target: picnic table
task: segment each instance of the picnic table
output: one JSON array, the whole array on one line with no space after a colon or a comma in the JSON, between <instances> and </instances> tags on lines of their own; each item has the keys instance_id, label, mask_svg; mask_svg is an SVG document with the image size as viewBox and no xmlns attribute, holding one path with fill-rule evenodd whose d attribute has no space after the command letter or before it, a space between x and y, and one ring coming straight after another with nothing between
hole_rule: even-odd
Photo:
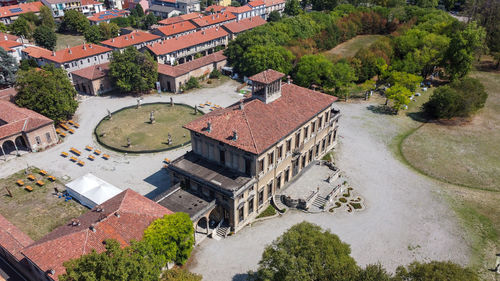
<instances>
[{"instance_id":1,"label":"picnic table","mask_svg":"<svg viewBox=\"0 0 500 281\"><path fill-rule=\"evenodd\" d=\"M90 146L88 145L84 147L86 148L85 149L89 151L92 151L94 149Z\"/></svg>"},{"instance_id":2,"label":"picnic table","mask_svg":"<svg viewBox=\"0 0 500 281\"><path fill-rule=\"evenodd\" d=\"M40 170L40 172L39 173L44 176L48 175L46 174L48 173L44 170Z\"/></svg>"},{"instance_id":3,"label":"picnic table","mask_svg":"<svg viewBox=\"0 0 500 281\"><path fill-rule=\"evenodd\" d=\"M95 149L94 153L97 155L100 155L101 153L102 152L98 149Z\"/></svg>"},{"instance_id":4,"label":"picnic table","mask_svg":"<svg viewBox=\"0 0 500 281\"><path fill-rule=\"evenodd\" d=\"M62 123L59 125L59 126L66 130L69 130L69 127L66 125Z\"/></svg>"},{"instance_id":5,"label":"picnic table","mask_svg":"<svg viewBox=\"0 0 500 281\"><path fill-rule=\"evenodd\" d=\"M75 162L79 161L78 160L76 157L72 156L70 158L71 161Z\"/></svg>"},{"instance_id":6,"label":"picnic table","mask_svg":"<svg viewBox=\"0 0 500 281\"><path fill-rule=\"evenodd\" d=\"M35 177L31 174L30 173L27 177L28 179L34 181L35 179Z\"/></svg>"},{"instance_id":7,"label":"picnic table","mask_svg":"<svg viewBox=\"0 0 500 281\"><path fill-rule=\"evenodd\" d=\"M73 147L69 150L72 152L78 155L82 154L81 153L80 151Z\"/></svg>"},{"instance_id":8,"label":"picnic table","mask_svg":"<svg viewBox=\"0 0 500 281\"><path fill-rule=\"evenodd\" d=\"M74 134L74 130L70 128L69 127L68 132L71 132L69 133Z\"/></svg>"},{"instance_id":9,"label":"picnic table","mask_svg":"<svg viewBox=\"0 0 500 281\"><path fill-rule=\"evenodd\" d=\"M89 161L90 160L94 160L96 158L91 154L89 155L88 156Z\"/></svg>"},{"instance_id":10,"label":"picnic table","mask_svg":"<svg viewBox=\"0 0 500 281\"><path fill-rule=\"evenodd\" d=\"M66 157L69 155L68 153L63 151L62 153L61 151L61 156Z\"/></svg>"},{"instance_id":11,"label":"picnic table","mask_svg":"<svg viewBox=\"0 0 500 281\"><path fill-rule=\"evenodd\" d=\"M24 184L25 183L21 180L17 180L16 182L19 186L23 186Z\"/></svg>"},{"instance_id":12,"label":"picnic table","mask_svg":"<svg viewBox=\"0 0 500 281\"><path fill-rule=\"evenodd\" d=\"M107 154L103 154L102 158L103 157L106 161L107 160L111 157Z\"/></svg>"},{"instance_id":13,"label":"picnic table","mask_svg":"<svg viewBox=\"0 0 500 281\"><path fill-rule=\"evenodd\" d=\"M34 190L33 189L32 187L28 185L29 186L25 186L25 189L30 192Z\"/></svg>"},{"instance_id":14,"label":"picnic table","mask_svg":"<svg viewBox=\"0 0 500 281\"><path fill-rule=\"evenodd\" d=\"M44 182L40 180L39 179L36 183L40 186L43 186L44 184Z\"/></svg>"},{"instance_id":15,"label":"picnic table","mask_svg":"<svg viewBox=\"0 0 500 281\"><path fill-rule=\"evenodd\" d=\"M53 176L48 176L48 179L53 182L57 179Z\"/></svg>"},{"instance_id":16,"label":"picnic table","mask_svg":"<svg viewBox=\"0 0 500 281\"><path fill-rule=\"evenodd\" d=\"M80 160L79 162L78 160L78 165L83 166L85 165L85 162Z\"/></svg>"},{"instance_id":17,"label":"picnic table","mask_svg":"<svg viewBox=\"0 0 500 281\"><path fill-rule=\"evenodd\" d=\"M74 121L72 120L70 120L67 122L77 128L79 128L80 125Z\"/></svg>"}]
</instances>

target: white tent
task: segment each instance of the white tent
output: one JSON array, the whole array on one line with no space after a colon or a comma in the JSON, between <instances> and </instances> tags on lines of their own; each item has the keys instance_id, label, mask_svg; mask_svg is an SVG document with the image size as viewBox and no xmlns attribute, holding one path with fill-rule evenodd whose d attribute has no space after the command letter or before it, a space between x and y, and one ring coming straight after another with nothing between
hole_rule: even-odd
<instances>
[{"instance_id":1,"label":"white tent","mask_svg":"<svg viewBox=\"0 0 500 281\"><path fill-rule=\"evenodd\" d=\"M68 194L81 203L81 204L91 208L104 202L115 196L123 191L88 172L87 174L65 185L67 189Z\"/></svg>"}]
</instances>

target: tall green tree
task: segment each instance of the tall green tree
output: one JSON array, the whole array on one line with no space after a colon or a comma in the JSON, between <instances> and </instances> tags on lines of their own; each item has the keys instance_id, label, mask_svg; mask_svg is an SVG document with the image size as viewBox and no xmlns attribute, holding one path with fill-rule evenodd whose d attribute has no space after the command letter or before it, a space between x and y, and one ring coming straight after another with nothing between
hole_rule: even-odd
<instances>
[{"instance_id":1,"label":"tall green tree","mask_svg":"<svg viewBox=\"0 0 500 281\"><path fill-rule=\"evenodd\" d=\"M391 281L391 275L379 264L371 264L373 265L368 265L363 269L360 270L357 278L356 281Z\"/></svg>"},{"instance_id":2,"label":"tall green tree","mask_svg":"<svg viewBox=\"0 0 500 281\"><path fill-rule=\"evenodd\" d=\"M392 100L392 108L396 115L399 111L399 110L403 108L404 106L409 104L412 93L409 89L404 86L400 84L396 84L391 87L385 91L386 98L389 100Z\"/></svg>"},{"instance_id":3,"label":"tall green tree","mask_svg":"<svg viewBox=\"0 0 500 281\"><path fill-rule=\"evenodd\" d=\"M97 25L93 25L89 27L84 31L84 36L86 41L92 43L97 43L103 40L101 30L99 26Z\"/></svg>"},{"instance_id":4,"label":"tall green tree","mask_svg":"<svg viewBox=\"0 0 500 281\"><path fill-rule=\"evenodd\" d=\"M337 235L333 234L328 231L324 231L318 226L307 222L303 222L293 226L264 249L258 270L255 275L256 280L278 281L299 280L320 280L343 281L356 280L357 275L359 270L354 259L350 255L351 251L349 245L342 242Z\"/></svg>"},{"instance_id":5,"label":"tall green tree","mask_svg":"<svg viewBox=\"0 0 500 281\"><path fill-rule=\"evenodd\" d=\"M131 14L131 15L137 17L142 18L144 16L144 12L143 7L139 4L138 4L132 9Z\"/></svg>"},{"instance_id":6,"label":"tall green tree","mask_svg":"<svg viewBox=\"0 0 500 281\"><path fill-rule=\"evenodd\" d=\"M8 31L8 29L6 25L4 23L0 23L0 32L4 32Z\"/></svg>"},{"instance_id":7,"label":"tall green tree","mask_svg":"<svg viewBox=\"0 0 500 281\"><path fill-rule=\"evenodd\" d=\"M332 80L326 86L333 87L338 94L341 91L345 90L350 87L353 86L353 82L357 80L355 71L346 61L340 61L333 65L332 72Z\"/></svg>"},{"instance_id":8,"label":"tall green tree","mask_svg":"<svg viewBox=\"0 0 500 281\"><path fill-rule=\"evenodd\" d=\"M47 49L52 50L54 49L57 43L57 37L55 33L52 28L49 27L44 25L41 25L35 29L33 36L34 39L36 44L42 47Z\"/></svg>"},{"instance_id":9,"label":"tall green tree","mask_svg":"<svg viewBox=\"0 0 500 281\"><path fill-rule=\"evenodd\" d=\"M311 0L312 8L314 10L319 11L323 11L325 10L330 11L334 9L338 4L338 0Z\"/></svg>"},{"instance_id":10,"label":"tall green tree","mask_svg":"<svg viewBox=\"0 0 500 281\"><path fill-rule=\"evenodd\" d=\"M113 52L110 65L110 75L116 86L124 93L145 93L153 88L158 78L157 66L157 62L153 59L149 53L141 53L134 47L128 47L122 54L118 51Z\"/></svg>"},{"instance_id":11,"label":"tall green tree","mask_svg":"<svg viewBox=\"0 0 500 281\"><path fill-rule=\"evenodd\" d=\"M292 69L292 61L294 57L291 52L283 47L274 45L256 45L249 48L243 55L239 61L238 66L239 64L238 70L244 75L248 77L258 73L267 69L273 69L285 73L289 73Z\"/></svg>"},{"instance_id":12,"label":"tall green tree","mask_svg":"<svg viewBox=\"0 0 500 281\"><path fill-rule=\"evenodd\" d=\"M190 256L194 243L194 231L193 224L188 214L184 213L174 213L176 214L166 215L160 219L155 220L144 232L143 242L152 247L155 254L163 258L167 261L173 261L178 264L184 264Z\"/></svg>"},{"instance_id":13,"label":"tall green tree","mask_svg":"<svg viewBox=\"0 0 500 281\"><path fill-rule=\"evenodd\" d=\"M272 11L269 15L268 20L267 18L268 22L279 22L277 21L281 20L281 16L279 12L277 11Z\"/></svg>"},{"instance_id":14,"label":"tall green tree","mask_svg":"<svg viewBox=\"0 0 500 281\"><path fill-rule=\"evenodd\" d=\"M192 273L185 269L179 268L176 267L163 273L161 278L160 281L200 281L202 280L202 276L197 274Z\"/></svg>"},{"instance_id":15,"label":"tall green tree","mask_svg":"<svg viewBox=\"0 0 500 281\"><path fill-rule=\"evenodd\" d=\"M148 30L150 27L158 22L158 18L152 13L150 13L144 17L143 24L143 29Z\"/></svg>"},{"instance_id":16,"label":"tall green tree","mask_svg":"<svg viewBox=\"0 0 500 281\"><path fill-rule=\"evenodd\" d=\"M413 262L408 267L400 266L396 269L396 273L393 279L395 281L419 281L423 280L428 281L448 280L459 281L479 281L478 275L469 269L464 268L456 264L449 262L432 261L428 263Z\"/></svg>"},{"instance_id":17,"label":"tall green tree","mask_svg":"<svg viewBox=\"0 0 500 281\"><path fill-rule=\"evenodd\" d=\"M390 86L398 84L401 85L405 87L412 92L416 92L415 91L417 87L423 80L423 78L419 76L413 74L402 72L393 71L389 73L389 76L386 81L392 85Z\"/></svg>"},{"instance_id":18,"label":"tall green tree","mask_svg":"<svg viewBox=\"0 0 500 281\"><path fill-rule=\"evenodd\" d=\"M28 108L56 121L60 121L67 120L72 117L79 105L75 99L76 91L69 79L66 72L62 69L54 67L52 64L48 64L40 70L36 69L30 69L27 71L19 71L17 76L16 87L18 91L15 102L19 106Z\"/></svg>"},{"instance_id":19,"label":"tall green tree","mask_svg":"<svg viewBox=\"0 0 500 281\"><path fill-rule=\"evenodd\" d=\"M285 6L284 13L290 16L294 16L299 15L302 11L301 7L298 0L287 0L285 4Z\"/></svg>"},{"instance_id":20,"label":"tall green tree","mask_svg":"<svg viewBox=\"0 0 500 281\"><path fill-rule=\"evenodd\" d=\"M31 39L36 26L35 25L35 24L27 20L23 17L20 17L14 21L9 27L10 31L14 34L18 36L23 36L28 39Z\"/></svg>"},{"instance_id":21,"label":"tall green tree","mask_svg":"<svg viewBox=\"0 0 500 281\"><path fill-rule=\"evenodd\" d=\"M56 25L54 19L52 15L52 11L46 6L42 6L40 9L40 14L39 16L40 20L40 24L49 28L54 29Z\"/></svg>"},{"instance_id":22,"label":"tall green tree","mask_svg":"<svg viewBox=\"0 0 500 281\"><path fill-rule=\"evenodd\" d=\"M313 84L320 86L332 85L334 82L333 70L334 66L332 62L324 57L325 56L319 54L317 55L307 55L303 56L297 64L294 71L294 83L301 86L308 88Z\"/></svg>"},{"instance_id":23,"label":"tall green tree","mask_svg":"<svg viewBox=\"0 0 500 281\"><path fill-rule=\"evenodd\" d=\"M63 31L71 32L76 33L82 33L86 31L90 26L90 23L88 19L81 13L76 10L71 9L66 11L65 12L60 28Z\"/></svg>"},{"instance_id":24,"label":"tall green tree","mask_svg":"<svg viewBox=\"0 0 500 281\"><path fill-rule=\"evenodd\" d=\"M103 22L99 24L99 27L102 40L106 40L111 38L114 37L118 36L120 29L120 28L117 24L112 22L108 23Z\"/></svg>"},{"instance_id":25,"label":"tall green tree","mask_svg":"<svg viewBox=\"0 0 500 281\"><path fill-rule=\"evenodd\" d=\"M15 58L10 55L2 48L0 48L0 85L5 86L9 86L13 85L16 81L16 74L18 70L18 65L15 59Z\"/></svg>"},{"instance_id":26,"label":"tall green tree","mask_svg":"<svg viewBox=\"0 0 500 281\"><path fill-rule=\"evenodd\" d=\"M437 7L439 0L413 0L413 4L423 8L433 8Z\"/></svg>"}]
</instances>

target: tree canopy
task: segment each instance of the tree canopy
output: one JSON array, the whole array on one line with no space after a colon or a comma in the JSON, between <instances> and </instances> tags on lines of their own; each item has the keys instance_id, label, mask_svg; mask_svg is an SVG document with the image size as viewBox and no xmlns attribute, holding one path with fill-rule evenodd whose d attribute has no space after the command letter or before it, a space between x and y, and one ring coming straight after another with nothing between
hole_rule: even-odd
<instances>
[{"instance_id":1,"label":"tree canopy","mask_svg":"<svg viewBox=\"0 0 500 281\"><path fill-rule=\"evenodd\" d=\"M202 276L197 274L192 273L185 269L184 269L176 267L163 273L162 277L161 277L160 281L200 281L202 280Z\"/></svg>"},{"instance_id":2,"label":"tree canopy","mask_svg":"<svg viewBox=\"0 0 500 281\"><path fill-rule=\"evenodd\" d=\"M118 51L113 52L110 65L110 75L116 86L125 93L144 93L154 88L156 82L158 78L157 67L157 63L148 52L144 53L139 52L135 47L128 47L122 53Z\"/></svg>"},{"instance_id":3,"label":"tree canopy","mask_svg":"<svg viewBox=\"0 0 500 281\"><path fill-rule=\"evenodd\" d=\"M15 59L15 58L10 55L2 48L0 48L0 85L5 86L9 86L13 85L16 81L16 74L18 70L18 65Z\"/></svg>"},{"instance_id":4,"label":"tree canopy","mask_svg":"<svg viewBox=\"0 0 500 281\"><path fill-rule=\"evenodd\" d=\"M41 25L45 26L49 28L54 29L56 25L54 19L52 15L52 11L47 6L43 6L41 7L40 8L40 14L39 16Z\"/></svg>"},{"instance_id":5,"label":"tree canopy","mask_svg":"<svg viewBox=\"0 0 500 281\"><path fill-rule=\"evenodd\" d=\"M33 36L34 39L36 44L42 47L47 49L52 50L54 49L57 43L57 37L54 31L49 27L45 25L41 25L35 29Z\"/></svg>"},{"instance_id":6,"label":"tree canopy","mask_svg":"<svg viewBox=\"0 0 500 281\"><path fill-rule=\"evenodd\" d=\"M54 67L51 63L40 69L32 68L26 71L19 71L17 76L16 87L18 91L15 102L19 106L28 108L56 121L68 120L76 111L78 104L75 99L76 93L75 89L68 77L65 70Z\"/></svg>"},{"instance_id":7,"label":"tree canopy","mask_svg":"<svg viewBox=\"0 0 500 281\"><path fill-rule=\"evenodd\" d=\"M477 274L466 268L464 268L456 264L449 262L432 261L428 263L413 262L408 267L400 266L396 269L396 273L393 279L395 281L418 281L422 280L429 281L451 280L456 281L479 281Z\"/></svg>"},{"instance_id":8,"label":"tree canopy","mask_svg":"<svg viewBox=\"0 0 500 281\"><path fill-rule=\"evenodd\" d=\"M287 0L285 4L285 6L284 13L290 16L294 16L299 15L302 11L301 7L298 0Z\"/></svg>"},{"instance_id":9,"label":"tree canopy","mask_svg":"<svg viewBox=\"0 0 500 281\"><path fill-rule=\"evenodd\" d=\"M71 32L76 33L83 33L90 27L90 23L86 16L76 10L72 9L69 10L65 11L62 22L60 26L60 30L63 31Z\"/></svg>"}]
</instances>

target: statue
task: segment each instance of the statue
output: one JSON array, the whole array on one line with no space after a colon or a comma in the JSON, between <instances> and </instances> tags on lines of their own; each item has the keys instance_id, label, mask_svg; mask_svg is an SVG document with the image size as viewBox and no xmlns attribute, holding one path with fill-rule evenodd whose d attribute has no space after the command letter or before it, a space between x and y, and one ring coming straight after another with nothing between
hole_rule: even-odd
<instances>
[{"instance_id":1,"label":"statue","mask_svg":"<svg viewBox=\"0 0 500 281\"><path fill-rule=\"evenodd\" d=\"M155 123L154 111L151 111L150 114L150 123L153 124Z\"/></svg>"},{"instance_id":2,"label":"statue","mask_svg":"<svg viewBox=\"0 0 500 281\"><path fill-rule=\"evenodd\" d=\"M195 105L194 110L194 114L197 115L198 110L197 105Z\"/></svg>"},{"instance_id":3,"label":"statue","mask_svg":"<svg viewBox=\"0 0 500 281\"><path fill-rule=\"evenodd\" d=\"M131 145L131 141L129 137L127 137L127 147L130 147Z\"/></svg>"},{"instance_id":4,"label":"statue","mask_svg":"<svg viewBox=\"0 0 500 281\"><path fill-rule=\"evenodd\" d=\"M112 117L111 113L109 109L107 109L108 115L108 119L111 120L112 118Z\"/></svg>"},{"instance_id":5,"label":"statue","mask_svg":"<svg viewBox=\"0 0 500 281\"><path fill-rule=\"evenodd\" d=\"M139 99L137 99L137 108L136 106L137 109L140 108L141 104L141 100Z\"/></svg>"},{"instance_id":6,"label":"statue","mask_svg":"<svg viewBox=\"0 0 500 281\"><path fill-rule=\"evenodd\" d=\"M174 104L173 99L174 98L170 97L170 104L173 108Z\"/></svg>"},{"instance_id":7,"label":"statue","mask_svg":"<svg viewBox=\"0 0 500 281\"><path fill-rule=\"evenodd\" d=\"M168 137L167 144L170 145L172 144L172 138L170 133L168 133Z\"/></svg>"}]
</instances>

